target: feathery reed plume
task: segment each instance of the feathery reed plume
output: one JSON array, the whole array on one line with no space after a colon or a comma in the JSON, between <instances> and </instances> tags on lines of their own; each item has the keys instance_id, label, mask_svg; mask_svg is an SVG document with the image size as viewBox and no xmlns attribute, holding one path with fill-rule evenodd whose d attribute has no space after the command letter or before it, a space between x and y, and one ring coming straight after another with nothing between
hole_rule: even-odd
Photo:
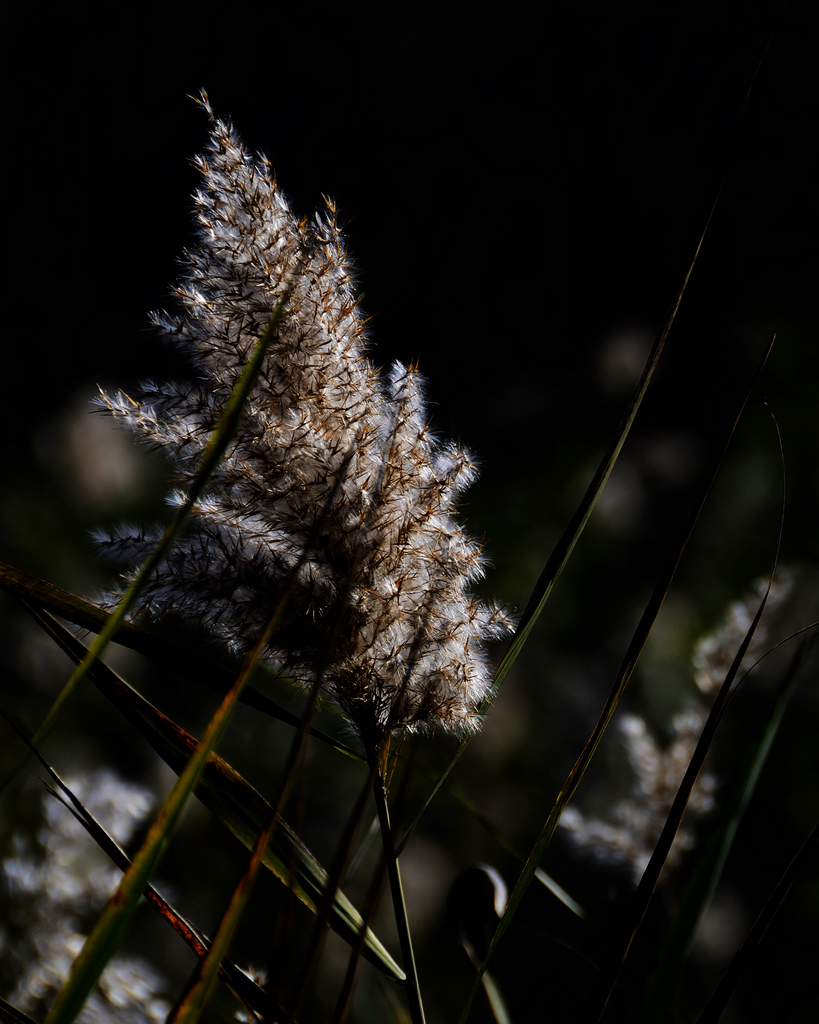
<instances>
[{"instance_id":1,"label":"feathery reed plume","mask_svg":"<svg viewBox=\"0 0 819 1024\"><path fill-rule=\"evenodd\" d=\"M142 594L142 611L157 616L170 610L242 653L259 637L288 586L292 588L280 626L266 650L266 661L305 686L319 680L372 749L396 730L414 731L438 725L455 732L477 727L476 706L486 694L491 677L483 643L508 633L511 621L503 609L474 600L467 589L484 571L480 547L453 517L454 500L476 475L472 461L456 444L438 442L427 429L419 374L396 363L384 380L366 358L365 323L358 306L351 267L331 203L310 222L293 215L264 158L247 153L233 126L214 117L204 93L201 99L213 122L209 149L195 161L204 180L195 197L199 242L184 257L185 273L177 291L183 309L179 316L155 315L154 324L183 349L194 365L195 379L181 384L146 384L138 401L123 393L102 396L101 402L146 444L163 449L183 485L194 477L202 451L230 392L278 302L289 289L289 301L236 436L195 511L190 526ZM137 564L144 559L160 534L125 527L99 538L103 550ZM178 490L167 499L174 506L184 501Z\"/></svg>"},{"instance_id":2,"label":"feathery reed plume","mask_svg":"<svg viewBox=\"0 0 819 1024\"><path fill-rule=\"evenodd\" d=\"M637 884L650 858L680 784L708 717L710 702L716 695L747 632L767 586L767 581L757 581L749 598L730 607L720 628L697 642L693 657L694 679L702 697L689 699L681 712L672 719L670 742L663 748L651 734L645 721L637 715L624 715L619 722L627 757L634 777L633 788L629 796L613 805L608 820L585 816L578 808L568 807L560 821L577 845L602 862L628 866ZM714 809L717 778L707 768L700 775L692 792L684 818L666 862L666 867L673 869L695 843L694 824ZM768 640L770 623L776 620L792 590L791 578L784 574L772 584L765 610L744 658L741 671L746 671L762 653Z\"/></svg>"},{"instance_id":3,"label":"feathery reed plume","mask_svg":"<svg viewBox=\"0 0 819 1024\"><path fill-rule=\"evenodd\" d=\"M12 837L10 854L0 864L8 888L9 910L6 927L0 925L0 943L15 974L15 988L8 995L13 1004L26 1013L40 1013L47 1007L62 984L83 943L90 918L114 891L121 873L93 843L69 810L59 800L43 795L44 822L36 844L17 834ZM171 1005L160 995L164 981L154 967L138 957L117 953L109 962L96 989L77 1020L82 1024L148 1024L165 1020ZM109 769L101 769L83 779L69 781L69 787L118 844L125 845L153 806L153 796L142 787L126 782ZM20 929L23 937L11 935L12 928Z\"/></svg>"}]
</instances>

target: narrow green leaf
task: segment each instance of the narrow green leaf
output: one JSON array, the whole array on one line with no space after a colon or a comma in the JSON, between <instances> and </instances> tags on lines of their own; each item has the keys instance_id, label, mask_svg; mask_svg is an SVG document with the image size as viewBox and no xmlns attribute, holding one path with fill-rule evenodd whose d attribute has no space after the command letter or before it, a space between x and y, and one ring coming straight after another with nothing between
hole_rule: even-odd
<instances>
[{"instance_id":1,"label":"narrow green leaf","mask_svg":"<svg viewBox=\"0 0 819 1024\"><path fill-rule=\"evenodd\" d=\"M479 707L480 713L485 713L493 702L506 676L519 655L588 522L618 458L644 398L661 356L689 281L713 213L712 209L680 288L652 347L635 390L616 433L595 472L578 506L550 555L530 596L512 640L494 676L490 692ZM417 826L419 820L471 740L471 735L465 734L461 738L435 785L397 846L398 853L402 851Z\"/></svg>"},{"instance_id":2,"label":"narrow green leaf","mask_svg":"<svg viewBox=\"0 0 819 1024\"><path fill-rule=\"evenodd\" d=\"M48 791L64 804L99 847L121 871L127 870L130 861L126 854L67 786L52 767L9 718L1 708L0 713L24 741L57 786L57 790L47 787ZM199 957L205 956L210 945L209 940L184 918L149 884L145 890L145 898ZM246 974L229 961L223 960L220 971L225 983L243 1004L262 1012L269 1006L269 998L259 986Z\"/></svg>"},{"instance_id":3,"label":"narrow green leaf","mask_svg":"<svg viewBox=\"0 0 819 1024\"><path fill-rule=\"evenodd\" d=\"M384 852L396 925L406 974L406 991L409 1013L412 1024L424 1024L425 1016L401 876L390 818L386 784L375 755L371 759L373 790Z\"/></svg>"},{"instance_id":4,"label":"narrow green leaf","mask_svg":"<svg viewBox=\"0 0 819 1024\"><path fill-rule=\"evenodd\" d=\"M223 694L229 689L237 669L224 665L191 644L182 645L169 636L148 630L136 623L124 620L117 630L116 643L179 672ZM18 597L29 608L44 609L94 633L101 633L112 614L86 600L0 561L0 588ZM265 713L296 725L298 719L249 685L241 697L242 702Z\"/></svg>"},{"instance_id":5,"label":"narrow green leaf","mask_svg":"<svg viewBox=\"0 0 819 1024\"><path fill-rule=\"evenodd\" d=\"M271 814L267 825L260 835L247 868L235 888L225 912L214 935L211 947L199 961L191 982L166 1024L197 1024L209 1000L237 926L247 903L258 868L271 840L283 823L279 815Z\"/></svg>"},{"instance_id":6,"label":"narrow green leaf","mask_svg":"<svg viewBox=\"0 0 819 1024\"><path fill-rule=\"evenodd\" d=\"M799 872L819 842L819 823L817 823L794 856L767 900L698 1021L698 1024L716 1024L725 1008L742 975L748 968L764 936L782 904Z\"/></svg>"},{"instance_id":7,"label":"narrow green leaf","mask_svg":"<svg viewBox=\"0 0 819 1024\"><path fill-rule=\"evenodd\" d=\"M116 643L177 671L201 684L222 694L227 692L239 667L225 665L192 646L180 644L170 637L148 630L126 619L117 630ZM101 633L111 615L87 601L0 561L0 588L19 597L37 619L36 609L45 609L91 632ZM250 685L246 685L239 698L241 703L296 728L301 725L298 717ZM363 755L342 741L312 727L309 734L355 760L364 760ZM284 682L293 685L285 676L275 676Z\"/></svg>"},{"instance_id":8,"label":"narrow green leaf","mask_svg":"<svg viewBox=\"0 0 819 1024\"><path fill-rule=\"evenodd\" d=\"M507 836L482 813L477 805L459 789L450 783L446 787L447 794L464 808L493 838L501 847L521 864L525 864L525 858ZM535 874L536 879L574 914L581 919L585 920L588 916L582 906L553 878L539 867ZM427 774L423 769L419 769L423 774Z\"/></svg>"},{"instance_id":9,"label":"narrow green leaf","mask_svg":"<svg viewBox=\"0 0 819 1024\"><path fill-rule=\"evenodd\" d=\"M39 1023L1 998L0 999L0 1019L6 1024L37 1024Z\"/></svg>"},{"instance_id":10,"label":"narrow green leaf","mask_svg":"<svg viewBox=\"0 0 819 1024\"><path fill-rule=\"evenodd\" d=\"M17 1009L4 999L0 999L0 1020L7 1024L37 1024L37 1021L22 1011Z\"/></svg>"},{"instance_id":11,"label":"narrow green leaf","mask_svg":"<svg viewBox=\"0 0 819 1024\"><path fill-rule=\"evenodd\" d=\"M740 823L749 804L781 723L802 656L801 648L786 674L770 719L751 753L746 767L733 787L716 829L697 858L696 864L680 901L680 905L665 939L655 968L652 974L640 1018L640 1024L664 1020L680 971L681 965L688 952L699 922L715 891L734 841Z\"/></svg>"},{"instance_id":12,"label":"narrow green leaf","mask_svg":"<svg viewBox=\"0 0 819 1024\"><path fill-rule=\"evenodd\" d=\"M603 1018L636 935L644 919L664 865L681 822L692 791L712 744L720 723L735 690L734 681L762 615L770 589L770 582L768 588L738 650L718 693L666 819L658 841L625 916L623 944L612 958L608 968L603 972L595 1004L594 1019L599 1023Z\"/></svg>"},{"instance_id":13,"label":"narrow green leaf","mask_svg":"<svg viewBox=\"0 0 819 1024\"><path fill-rule=\"evenodd\" d=\"M770 38L752 76L734 127L734 138L721 180L681 284L667 313L642 372L641 377L618 430L594 475L580 503L549 558L533 590L513 639L495 674L492 689L480 708L485 711L491 705L506 675L519 654L552 591L554 584L568 561L613 468L645 395L683 299L723 191L740 126L744 117L755 82L771 42ZM411 836L425 810L465 749L471 737L463 735L437 782L397 847L399 854ZM468 1004L461 1018L465 1020L469 1010Z\"/></svg>"},{"instance_id":14,"label":"narrow green leaf","mask_svg":"<svg viewBox=\"0 0 819 1024\"><path fill-rule=\"evenodd\" d=\"M141 846L85 942L53 1004L46 1019L46 1024L70 1024L79 1013L107 963L123 938L131 917L157 863L166 840L180 816L212 749L228 721L243 681L240 675L235 686L223 700L208 726L200 743L180 774L159 811Z\"/></svg>"},{"instance_id":15,"label":"narrow green leaf","mask_svg":"<svg viewBox=\"0 0 819 1024\"><path fill-rule=\"evenodd\" d=\"M603 1018L625 962L648 908L692 791L728 704L734 692L733 684L752 638L763 613L775 572L781 541L784 507L773 567L767 589L715 700L665 822L656 846L641 879L625 918L623 946L612 959L607 969L603 972L598 992L594 1019L599 1023ZM703 503L718 472L750 394L764 367L773 344L773 338L747 392L703 498Z\"/></svg>"},{"instance_id":16,"label":"narrow green leaf","mask_svg":"<svg viewBox=\"0 0 819 1024\"><path fill-rule=\"evenodd\" d=\"M664 568L634 633L607 701L591 734L561 789L513 890L506 909L497 927L482 968L485 970L519 906L552 837L565 807L579 784L610 722L634 670L675 575L677 569L723 461L749 397L764 367L774 342L773 337L749 386L709 478L706 483L688 523ZM465 1005L460 1021L465 1022L478 987L481 971Z\"/></svg>"},{"instance_id":17,"label":"narrow green leaf","mask_svg":"<svg viewBox=\"0 0 819 1024\"><path fill-rule=\"evenodd\" d=\"M482 977L482 982L492 1013L497 1024L511 1024L511 1018L499 987L489 971L485 971Z\"/></svg>"},{"instance_id":18,"label":"narrow green leaf","mask_svg":"<svg viewBox=\"0 0 819 1024\"><path fill-rule=\"evenodd\" d=\"M226 725L252 665L239 676L209 724L197 749L171 789L142 845L86 940L48 1014L46 1024L70 1024L77 1016L124 935L139 899L158 860L165 842L182 811L212 748ZM145 582L182 529L198 498L232 438L248 395L261 369L263 359L274 334L288 297L287 291L276 307L249 361L226 403L216 429L209 439L196 474L182 506L157 545L140 568L118 604L56 700L34 737L34 746L45 735L65 702L99 657L134 604Z\"/></svg>"},{"instance_id":19,"label":"narrow green leaf","mask_svg":"<svg viewBox=\"0 0 819 1024\"><path fill-rule=\"evenodd\" d=\"M254 849L260 834L271 817L272 807L262 795L217 754L211 752L195 790L197 797L234 835L249 850ZM197 746L196 739L168 718L102 662L98 662L89 672L89 678L121 712L157 753L178 775ZM327 882L326 872L286 822L280 819L279 827L261 862L308 907L315 913L325 897ZM352 946L358 944L365 922L344 894L338 890L332 900L329 922L334 931ZM403 972L374 934L366 928L363 955L393 980L403 980ZM84 648L66 629L49 616L37 616L42 625L73 660L82 659Z\"/></svg>"},{"instance_id":20,"label":"narrow green leaf","mask_svg":"<svg viewBox=\"0 0 819 1024\"><path fill-rule=\"evenodd\" d=\"M289 287L276 306L260 339L222 411L216 428L211 435L203 453L197 472L186 493L184 501L160 540L135 575L89 649L83 661L77 667L57 698L34 736L35 746L45 736L60 710L84 676L87 670L101 654L117 632L135 603L146 582L183 529L197 501L231 441L238 425L246 400L260 372L266 352L275 333L289 297Z\"/></svg>"},{"instance_id":21,"label":"narrow green leaf","mask_svg":"<svg viewBox=\"0 0 819 1024\"><path fill-rule=\"evenodd\" d=\"M46 609L94 633L100 633L110 617L110 613L75 595L3 562L0 562L0 588L38 606ZM117 639L118 643L147 655L185 665L187 657L179 647L127 620L121 624ZM191 652L191 656L196 659L199 652Z\"/></svg>"}]
</instances>

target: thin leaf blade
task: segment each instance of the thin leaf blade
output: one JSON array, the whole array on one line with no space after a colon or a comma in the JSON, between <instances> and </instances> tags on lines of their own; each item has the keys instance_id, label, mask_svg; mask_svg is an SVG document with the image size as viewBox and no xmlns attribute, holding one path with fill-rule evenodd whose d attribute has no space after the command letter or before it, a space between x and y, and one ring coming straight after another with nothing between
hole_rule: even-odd
<instances>
[{"instance_id":1,"label":"thin leaf blade","mask_svg":"<svg viewBox=\"0 0 819 1024\"><path fill-rule=\"evenodd\" d=\"M268 801L219 755L211 752L195 790L197 797L233 834L249 850L253 850L273 810ZM89 672L89 678L176 773L181 773L197 745L196 739L166 716L103 663L99 662ZM315 914L326 898L327 873L287 823L280 819L278 828L262 859L263 865L291 890L298 899ZM361 916L343 893L337 890L331 902L330 925L351 946L357 945L365 925ZM364 933L363 956L394 980L403 980L404 973L368 927ZM50 617L42 621L43 625L73 660L81 659L84 648L66 629Z\"/></svg>"}]
</instances>

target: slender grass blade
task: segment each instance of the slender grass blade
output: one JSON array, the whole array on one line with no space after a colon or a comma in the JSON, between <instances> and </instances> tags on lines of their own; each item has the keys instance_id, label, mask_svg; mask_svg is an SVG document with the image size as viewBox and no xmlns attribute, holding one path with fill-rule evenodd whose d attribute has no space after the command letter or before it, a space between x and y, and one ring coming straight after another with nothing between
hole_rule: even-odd
<instances>
[{"instance_id":1,"label":"slender grass blade","mask_svg":"<svg viewBox=\"0 0 819 1024\"><path fill-rule=\"evenodd\" d=\"M213 747L227 723L246 679L244 672L238 678L210 722L200 743L166 798L142 845L86 940L48 1014L46 1024L70 1024L80 1012L87 998L123 937L147 882L158 861L165 842L179 817ZM198 498L233 437L246 400L260 371L264 357L288 298L287 291L272 313L267 326L239 380L228 399L216 429L208 441L197 472L182 506L160 541L140 568L110 617L56 700L34 737L34 745L46 734L63 704L99 657L136 601L145 582L182 529Z\"/></svg>"},{"instance_id":2,"label":"slender grass blade","mask_svg":"<svg viewBox=\"0 0 819 1024\"><path fill-rule=\"evenodd\" d=\"M732 789L717 829L710 837L704 849L698 854L696 866L681 898L679 908L668 932L650 980L639 1023L646 1024L664 1019L679 975L682 963L688 952L699 922L715 891L734 841L740 823L750 802L783 718L794 680L802 660L803 648L799 649L783 680L773 712L752 751L745 768Z\"/></svg>"},{"instance_id":3,"label":"slender grass blade","mask_svg":"<svg viewBox=\"0 0 819 1024\"><path fill-rule=\"evenodd\" d=\"M35 746L44 737L63 706L95 660L99 658L135 604L146 582L180 533L213 472L227 449L236 431L245 403L260 372L266 352L274 336L289 297L289 287L273 311L266 327L239 379L226 402L218 423L205 448L197 472L186 493L184 503L168 526L159 542L137 572L89 649L83 661L77 667L50 709L34 737Z\"/></svg>"},{"instance_id":4,"label":"slender grass blade","mask_svg":"<svg viewBox=\"0 0 819 1024\"><path fill-rule=\"evenodd\" d=\"M216 753L210 753L195 790L197 797L236 837L247 849L253 850L273 808L262 795ZM196 739L162 713L101 661L89 669L89 678L176 773L180 774L197 746ZM327 873L285 821L281 821L272 843L263 856L263 864L313 912L326 897ZM342 892L336 892L332 901L329 922L334 931L352 945L358 943L365 922ZM368 928L365 933L363 955L392 979L401 980L404 974L374 934ZM48 616L42 624L73 660L82 659L84 648L65 628Z\"/></svg>"},{"instance_id":5,"label":"slender grass blade","mask_svg":"<svg viewBox=\"0 0 819 1024\"><path fill-rule=\"evenodd\" d=\"M13 1006L4 999L0 998L0 1020L5 1024L39 1024L32 1018Z\"/></svg>"},{"instance_id":6,"label":"slender grass blade","mask_svg":"<svg viewBox=\"0 0 819 1024\"><path fill-rule=\"evenodd\" d=\"M819 823L817 823L794 856L764 905L752 927L733 959L721 981L698 1020L698 1024L716 1024L726 1007L743 973L747 971L769 927L780 908L799 872L819 844Z\"/></svg>"},{"instance_id":7,"label":"slender grass blade","mask_svg":"<svg viewBox=\"0 0 819 1024\"><path fill-rule=\"evenodd\" d=\"M485 970L520 904L553 835L563 811L575 791L597 748L631 677L670 587L677 569L723 461L749 397L765 365L773 343L772 339L748 389L710 476L705 485L688 523L664 568L634 633L612 689L597 723L561 789L512 892L506 910L499 923L482 968ZM478 987L481 971L459 1020L465 1021Z\"/></svg>"},{"instance_id":8,"label":"slender grass blade","mask_svg":"<svg viewBox=\"0 0 819 1024\"><path fill-rule=\"evenodd\" d=\"M103 852L124 872L131 862L126 854L74 794L43 757L10 722L53 781L57 789L52 788L46 784L47 790L69 810ZM149 884L144 891L146 899L198 956L203 958L210 946L210 941L187 920L183 917ZM268 997L251 978L229 961L222 961L220 973L226 985L245 1004L262 1012L269 1003ZM8 716L0 709L0 714L9 722Z\"/></svg>"}]
</instances>

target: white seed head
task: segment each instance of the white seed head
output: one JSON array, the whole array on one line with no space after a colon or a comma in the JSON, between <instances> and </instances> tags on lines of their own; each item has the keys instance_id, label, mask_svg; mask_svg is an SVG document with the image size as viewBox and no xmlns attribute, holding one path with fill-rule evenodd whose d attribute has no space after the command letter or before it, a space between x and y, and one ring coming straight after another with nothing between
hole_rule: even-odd
<instances>
[{"instance_id":1,"label":"white seed head","mask_svg":"<svg viewBox=\"0 0 819 1024\"><path fill-rule=\"evenodd\" d=\"M232 125L212 117L211 145L196 161L203 183L195 195L198 241L184 256L178 315L154 314L153 324L187 353L195 379L181 384L146 384L136 400L122 393L102 396L101 404L147 445L164 450L182 487L168 497L173 506L181 502L225 402L287 288L291 293L236 436L193 513L193 521L142 593L142 611L157 614L170 610L217 635L237 653L250 649L261 634L288 586L295 584L265 658L279 669L308 686L318 679L364 737L374 741L397 729L410 731L438 725L455 732L477 727L476 707L487 693L492 674L484 653L484 642L508 634L512 622L503 610L475 601L468 589L485 569L481 549L453 516L454 500L476 475L471 458L456 445L440 443L429 433L418 372L397 363L383 379L366 357L365 321L358 307L352 271L332 205L310 221L293 215L265 159L247 153ZM108 552L138 563L154 544L156 533L122 527L101 542Z\"/></svg>"}]
</instances>

